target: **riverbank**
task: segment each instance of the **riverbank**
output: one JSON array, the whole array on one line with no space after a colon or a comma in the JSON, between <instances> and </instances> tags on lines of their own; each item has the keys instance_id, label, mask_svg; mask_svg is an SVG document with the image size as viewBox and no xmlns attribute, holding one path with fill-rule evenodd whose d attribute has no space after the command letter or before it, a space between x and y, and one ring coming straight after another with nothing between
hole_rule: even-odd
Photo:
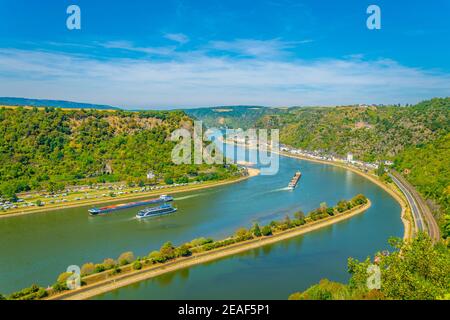
<instances>
[{"instance_id":1,"label":"riverbank","mask_svg":"<svg viewBox=\"0 0 450 320\"><path fill-rule=\"evenodd\" d=\"M145 280L170 272L219 259L246 251L292 238L332 225L351 218L366 211L371 206L371 202L367 198L367 203L345 212L316 221L310 222L305 225L282 231L277 232L270 236L243 241L221 248L205 252L196 253L191 256L177 259L167 263L154 266L144 266L143 269L113 276L108 273L104 273L103 279L74 291L69 291L54 295L48 298L50 300L82 300L89 299L98 295ZM101 278L101 275L94 275L92 277ZM88 281L88 277L82 279Z\"/></svg>"},{"instance_id":2,"label":"riverbank","mask_svg":"<svg viewBox=\"0 0 450 320\"><path fill-rule=\"evenodd\" d=\"M351 166L349 166L339 162L316 159L314 159L302 156L290 154L285 152L279 152L280 155L292 158L318 163L331 165L349 170L367 179L373 183L377 185L384 190L389 194L398 202L401 207L401 219L404 226L404 234L403 239L408 240L412 238L414 234L413 227L411 212L408 203L403 194L394 184L388 184L384 183L378 179L378 177L371 175Z\"/></svg>"},{"instance_id":3,"label":"riverbank","mask_svg":"<svg viewBox=\"0 0 450 320\"><path fill-rule=\"evenodd\" d=\"M331 165L349 170L367 179L384 190L394 198L398 202L401 207L401 218L404 228L403 240L411 240L416 231L414 226L411 210L408 204L408 202L404 195L395 184L387 184L380 181L377 177L364 172L356 168L337 161L333 161L317 159L281 151L276 152L269 149L270 152L273 152L283 156L311 162ZM225 144L235 144L239 146L255 150L259 150L257 146L251 146L237 142L231 142L219 137L219 141Z\"/></svg>"},{"instance_id":4,"label":"riverbank","mask_svg":"<svg viewBox=\"0 0 450 320\"><path fill-rule=\"evenodd\" d=\"M106 203L112 203L143 199L152 196L158 196L169 193L172 194L176 194L193 191L217 187L241 182L260 174L260 170L253 168L247 168L248 175L236 178L232 178L220 181L206 182L200 184L185 186L175 187L171 189L157 190L147 192L143 192L136 195L117 196L113 198L103 199L92 199L82 200L75 202L69 202L43 207L35 207L24 209L16 209L8 212L0 213L0 219L31 214L36 213L49 212L64 209L98 205Z\"/></svg>"}]
</instances>

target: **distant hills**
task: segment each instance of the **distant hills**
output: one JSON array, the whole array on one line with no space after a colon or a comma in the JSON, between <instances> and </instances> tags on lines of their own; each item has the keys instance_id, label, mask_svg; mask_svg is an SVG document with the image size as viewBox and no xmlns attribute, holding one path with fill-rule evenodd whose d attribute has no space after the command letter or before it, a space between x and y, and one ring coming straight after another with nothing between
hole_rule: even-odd
<instances>
[{"instance_id":1,"label":"distant hills","mask_svg":"<svg viewBox=\"0 0 450 320\"><path fill-rule=\"evenodd\" d=\"M87 109L110 110L121 110L120 108L107 105L102 105L76 102L57 100L33 99L24 98L8 97L0 97L0 105L13 106L22 106L45 107L63 108L72 109Z\"/></svg>"},{"instance_id":2,"label":"distant hills","mask_svg":"<svg viewBox=\"0 0 450 320\"><path fill-rule=\"evenodd\" d=\"M237 128L247 129L254 126L257 121L264 116L269 115L275 115L283 109L270 108L258 106L222 106L220 107L189 109L184 110L187 114L195 119L203 121L206 127Z\"/></svg>"}]
</instances>

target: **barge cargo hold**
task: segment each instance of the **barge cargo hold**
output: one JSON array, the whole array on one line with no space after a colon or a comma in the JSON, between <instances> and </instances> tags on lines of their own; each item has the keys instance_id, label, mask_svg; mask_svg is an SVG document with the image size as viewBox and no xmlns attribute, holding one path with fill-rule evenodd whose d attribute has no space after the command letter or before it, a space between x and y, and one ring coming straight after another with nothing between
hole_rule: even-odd
<instances>
[{"instance_id":1,"label":"barge cargo hold","mask_svg":"<svg viewBox=\"0 0 450 320\"><path fill-rule=\"evenodd\" d=\"M164 203L168 202L173 201L173 197L165 195L162 195L158 198L149 199L147 200L134 202L122 204L112 205L99 208L94 208L89 210L90 215L99 215L104 214L115 211L132 208L135 207L148 205L155 204Z\"/></svg>"},{"instance_id":2,"label":"barge cargo hold","mask_svg":"<svg viewBox=\"0 0 450 320\"><path fill-rule=\"evenodd\" d=\"M288 187L290 190L294 190L296 187L302 175L302 174L299 170L294 176L290 182L288 186Z\"/></svg>"}]
</instances>

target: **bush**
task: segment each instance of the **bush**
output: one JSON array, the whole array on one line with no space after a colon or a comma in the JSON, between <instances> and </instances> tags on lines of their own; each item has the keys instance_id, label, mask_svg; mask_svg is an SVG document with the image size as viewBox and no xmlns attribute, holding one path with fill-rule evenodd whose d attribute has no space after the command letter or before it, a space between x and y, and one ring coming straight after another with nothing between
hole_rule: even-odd
<instances>
[{"instance_id":1,"label":"bush","mask_svg":"<svg viewBox=\"0 0 450 320\"><path fill-rule=\"evenodd\" d=\"M64 282L59 282L55 283L52 287L52 289L56 292L60 292L65 291L70 289L68 288L66 283Z\"/></svg>"},{"instance_id":2,"label":"bush","mask_svg":"<svg viewBox=\"0 0 450 320\"><path fill-rule=\"evenodd\" d=\"M322 279L320 283L311 287L302 293L298 293L292 294L289 298L289 300L333 300L346 299L349 297L349 293L345 285L327 280L328 279Z\"/></svg>"},{"instance_id":3,"label":"bush","mask_svg":"<svg viewBox=\"0 0 450 320\"><path fill-rule=\"evenodd\" d=\"M263 236L271 236L272 234L272 228L269 226L265 226L261 229L263 230L261 231Z\"/></svg>"},{"instance_id":4,"label":"bush","mask_svg":"<svg viewBox=\"0 0 450 320\"><path fill-rule=\"evenodd\" d=\"M248 240L252 238L252 233L247 230L248 229L243 228L239 228L236 232L235 234L235 238L239 241L243 241Z\"/></svg>"},{"instance_id":5,"label":"bush","mask_svg":"<svg viewBox=\"0 0 450 320\"><path fill-rule=\"evenodd\" d=\"M136 270L140 270L142 269L142 265L140 261L135 261L133 264L133 269Z\"/></svg>"},{"instance_id":6,"label":"bush","mask_svg":"<svg viewBox=\"0 0 450 320\"><path fill-rule=\"evenodd\" d=\"M37 299L41 299L47 297L48 295L48 293L46 289L42 288L41 287L37 293L36 292L36 297Z\"/></svg>"},{"instance_id":7,"label":"bush","mask_svg":"<svg viewBox=\"0 0 450 320\"><path fill-rule=\"evenodd\" d=\"M128 264L135 260L134 255L132 252L125 252L120 255L118 259L119 264L123 266L124 265Z\"/></svg>"},{"instance_id":8,"label":"bush","mask_svg":"<svg viewBox=\"0 0 450 320\"><path fill-rule=\"evenodd\" d=\"M169 185L175 184L174 183L174 182L172 178L170 177L166 177L164 180L165 183Z\"/></svg>"},{"instance_id":9,"label":"bush","mask_svg":"<svg viewBox=\"0 0 450 320\"><path fill-rule=\"evenodd\" d=\"M355 206L366 204L368 200L367 199L364 195L360 194L356 196L351 200L351 201L354 205Z\"/></svg>"},{"instance_id":10,"label":"bush","mask_svg":"<svg viewBox=\"0 0 450 320\"><path fill-rule=\"evenodd\" d=\"M31 286L32 287L22 289L22 290L11 294L10 297L10 299L17 300L31 300L35 298L37 291L38 293L41 288L35 284Z\"/></svg>"},{"instance_id":11,"label":"bush","mask_svg":"<svg viewBox=\"0 0 450 320\"><path fill-rule=\"evenodd\" d=\"M261 237L262 235L261 230L258 224L256 222L253 228L253 235L257 237Z\"/></svg>"},{"instance_id":12,"label":"bush","mask_svg":"<svg viewBox=\"0 0 450 320\"><path fill-rule=\"evenodd\" d=\"M96 264L95 267L95 271L93 272L97 273L100 273L106 270L106 267L102 264Z\"/></svg>"},{"instance_id":13,"label":"bush","mask_svg":"<svg viewBox=\"0 0 450 320\"><path fill-rule=\"evenodd\" d=\"M300 211L295 212L294 214L294 218L297 220L304 220L305 216L304 212L300 210Z\"/></svg>"},{"instance_id":14,"label":"bush","mask_svg":"<svg viewBox=\"0 0 450 320\"><path fill-rule=\"evenodd\" d=\"M167 259L167 260L172 259L175 257L175 248L172 244L171 242L166 242L160 249L160 251L161 255Z\"/></svg>"},{"instance_id":15,"label":"bush","mask_svg":"<svg viewBox=\"0 0 450 320\"><path fill-rule=\"evenodd\" d=\"M92 274L95 272L95 265L92 263L87 263L83 265L81 269L81 275L84 276Z\"/></svg>"},{"instance_id":16,"label":"bush","mask_svg":"<svg viewBox=\"0 0 450 320\"><path fill-rule=\"evenodd\" d=\"M114 265L112 271L111 270L110 275L115 275L121 273L121 270L119 266L118 265Z\"/></svg>"},{"instance_id":17,"label":"bush","mask_svg":"<svg viewBox=\"0 0 450 320\"><path fill-rule=\"evenodd\" d=\"M73 273L68 272L64 272L60 274L57 279L57 282L65 283L68 279L69 277L73 275Z\"/></svg>"},{"instance_id":18,"label":"bush","mask_svg":"<svg viewBox=\"0 0 450 320\"><path fill-rule=\"evenodd\" d=\"M116 265L116 261L114 259L108 258L103 261L103 266L107 269L111 269Z\"/></svg>"},{"instance_id":19,"label":"bush","mask_svg":"<svg viewBox=\"0 0 450 320\"><path fill-rule=\"evenodd\" d=\"M152 251L154 252L150 253L148 257L152 262L157 263L163 263L168 260L158 251Z\"/></svg>"},{"instance_id":20,"label":"bush","mask_svg":"<svg viewBox=\"0 0 450 320\"><path fill-rule=\"evenodd\" d=\"M205 238L201 237L203 238L198 238L191 241L190 244L193 248L198 247L204 245L208 243L210 243L214 242L214 240L210 238Z\"/></svg>"},{"instance_id":21,"label":"bush","mask_svg":"<svg viewBox=\"0 0 450 320\"><path fill-rule=\"evenodd\" d=\"M186 244L181 245L183 246L178 247L175 251L176 258L177 257L185 257L193 255L189 248Z\"/></svg>"}]
</instances>

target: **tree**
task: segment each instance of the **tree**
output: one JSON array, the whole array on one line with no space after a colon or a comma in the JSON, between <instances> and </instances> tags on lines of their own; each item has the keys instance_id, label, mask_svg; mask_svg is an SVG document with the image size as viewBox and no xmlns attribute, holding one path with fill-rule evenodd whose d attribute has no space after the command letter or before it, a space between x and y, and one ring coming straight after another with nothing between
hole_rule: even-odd
<instances>
[{"instance_id":1,"label":"tree","mask_svg":"<svg viewBox=\"0 0 450 320\"><path fill-rule=\"evenodd\" d=\"M175 256L180 257L187 257L192 255L192 253L189 248L188 245L184 244L179 247L175 249Z\"/></svg>"},{"instance_id":2,"label":"tree","mask_svg":"<svg viewBox=\"0 0 450 320\"><path fill-rule=\"evenodd\" d=\"M152 251L148 256L149 259L155 263L164 263L167 259L158 251Z\"/></svg>"},{"instance_id":3,"label":"tree","mask_svg":"<svg viewBox=\"0 0 450 320\"><path fill-rule=\"evenodd\" d=\"M349 299L383 299L406 300L433 300L444 297L450 293L450 250L440 243L434 245L426 233L421 233L411 241L404 242L400 239L393 239L389 241L394 250L390 253L378 254L377 263L380 269L382 285L380 290L374 289L370 291L367 287L367 281L369 276L368 267L372 265L370 258L361 262L351 257L348 262L348 270L351 275L350 281L347 285L323 282L301 293L297 293L291 296L292 299L318 299L327 298L338 299L342 298ZM330 290L330 287L338 288L338 290Z\"/></svg>"},{"instance_id":4,"label":"tree","mask_svg":"<svg viewBox=\"0 0 450 320\"><path fill-rule=\"evenodd\" d=\"M96 263L94 272L96 273L100 273L106 270L107 268L102 264L97 264Z\"/></svg>"},{"instance_id":5,"label":"tree","mask_svg":"<svg viewBox=\"0 0 450 320\"><path fill-rule=\"evenodd\" d=\"M0 294L0 300L6 300L6 297L4 295Z\"/></svg>"},{"instance_id":6,"label":"tree","mask_svg":"<svg viewBox=\"0 0 450 320\"><path fill-rule=\"evenodd\" d=\"M108 258L104 260L102 264L103 264L103 265L106 269L110 269L114 267L116 265L116 261L114 259Z\"/></svg>"},{"instance_id":7,"label":"tree","mask_svg":"<svg viewBox=\"0 0 450 320\"><path fill-rule=\"evenodd\" d=\"M62 282L60 283L64 282L65 283L68 279L69 277L73 275L73 273L69 272L64 272L60 274L57 279L57 282Z\"/></svg>"},{"instance_id":8,"label":"tree","mask_svg":"<svg viewBox=\"0 0 450 320\"><path fill-rule=\"evenodd\" d=\"M257 237L261 237L262 235L260 228L258 224L259 223L255 223L253 227L253 234Z\"/></svg>"},{"instance_id":9,"label":"tree","mask_svg":"<svg viewBox=\"0 0 450 320\"><path fill-rule=\"evenodd\" d=\"M291 228L292 227L292 223L290 218L289 215L286 215L284 220L284 224L285 224L287 228Z\"/></svg>"},{"instance_id":10,"label":"tree","mask_svg":"<svg viewBox=\"0 0 450 320\"><path fill-rule=\"evenodd\" d=\"M272 228L269 226L264 226L261 231L263 236L268 236L272 235Z\"/></svg>"},{"instance_id":11,"label":"tree","mask_svg":"<svg viewBox=\"0 0 450 320\"><path fill-rule=\"evenodd\" d=\"M167 259L173 259L175 256L175 248L172 244L171 242L166 242L165 245L164 243L160 249L160 251L161 255Z\"/></svg>"},{"instance_id":12,"label":"tree","mask_svg":"<svg viewBox=\"0 0 450 320\"><path fill-rule=\"evenodd\" d=\"M294 213L294 218L298 220L302 220L305 219L305 215L303 211L300 210Z\"/></svg>"},{"instance_id":13,"label":"tree","mask_svg":"<svg viewBox=\"0 0 450 320\"><path fill-rule=\"evenodd\" d=\"M243 241L248 240L252 238L252 233L250 232L245 228L239 228L235 233L235 238L239 241Z\"/></svg>"},{"instance_id":14,"label":"tree","mask_svg":"<svg viewBox=\"0 0 450 320\"><path fill-rule=\"evenodd\" d=\"M95 270L95 265L92 263L85 263L81 268L81 275L84 275L82 276L93 274Z\"/></svg>"},{"instance_id":15,"label":"tree","mask_svg":"<svg viewBox=\"0 0 450 320\"><path fill-rule=\"evenodd\" d=\"M175 184L174 183L173 178L171 177L165 177L164 180L165 183L169 185Z\"/></svg>"},{"instance_id":16,"label":"tree","mask_svg":"<svg viewBox=\"0 0 450 320\"><path fill-rule=\"evenodd\" d=\"M385 174L385 165L383 161L381 161L378 166L377 171L376 171L378 176L381 177Z\"/></svg>"},{"instance_id":17,"label":"tree","mask_svg":"<svg viewBox=\"0 0 450 320\"><path fill-rule=\"evenodd\" d=\"M134 270L138 270L142 269L142 263L139 261L135 261L133 264L133 268Z\"/></svg>"},{"instance_id":18,"label":"tree","mask_svg":"<svg viewBox=\"0 0 450 320\"><path fill-rule=\"evenodd\" d=\"M123 266L124 265L128 264L135 260L133 252L125 252L120 255L118 259L119 264Z\"/></svg>"}]
</instances>

